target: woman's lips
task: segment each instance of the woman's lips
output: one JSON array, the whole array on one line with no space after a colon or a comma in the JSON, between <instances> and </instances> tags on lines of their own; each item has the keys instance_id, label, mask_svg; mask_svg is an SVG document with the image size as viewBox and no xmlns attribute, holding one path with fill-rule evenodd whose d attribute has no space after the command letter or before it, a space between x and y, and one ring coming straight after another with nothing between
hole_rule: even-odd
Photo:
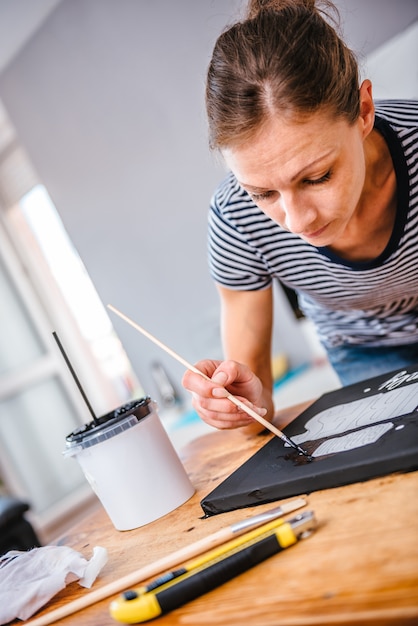
<instances>
[{"instance_id":1,"label":"woman's lips","mask_svg":"<svg viewBox=\"0 0 418 626\"><path fill-rule=\"evenodd\" d=\"M317 238L322 235L327 228L328 226L328 224L326 224L326 225L315 231L307 233L303 233L302 236L305 238L310 239Z\"/></svg>"}]
</instances>

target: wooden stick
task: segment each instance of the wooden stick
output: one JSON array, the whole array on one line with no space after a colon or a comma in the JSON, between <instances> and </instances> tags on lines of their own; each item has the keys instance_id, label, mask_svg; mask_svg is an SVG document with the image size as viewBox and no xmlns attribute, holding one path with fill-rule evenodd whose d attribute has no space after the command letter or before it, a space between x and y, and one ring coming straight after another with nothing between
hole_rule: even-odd
<instances>
[{"instance_id":1,"label":"wooden stick","mask_svg":"<svg viewBox=\"0 0 418 626\"><path fill-rule=\"evenodd\" d=\"M144 581L171 569L225 542L269 521L280 517L306 505L306 499L298 498L289 502L231 525L178 550L173 553L163 557L154 562L145 566L85 595L32 620L25 622L25 626L47 626L111 596L133 587Z\"/></svg>"},{"instance_id":2,"label":"wooden stick","mask_svg":"<svg viewBox=\"0 0 418 626\"><path fill-rule=\"evenodd\" d=\"M171 349L146 330L117 309L108 303L108 308L162 349L183 365L188 369L199 375L208 381L212 382L209 377ZM226 398L228 399L251 417L257 421L263 426L299 452L304 455L309 457L308 453L295 443L281 431L270 422L261 416L234 395L227 392Z\"/></svg>"}]
</instances>

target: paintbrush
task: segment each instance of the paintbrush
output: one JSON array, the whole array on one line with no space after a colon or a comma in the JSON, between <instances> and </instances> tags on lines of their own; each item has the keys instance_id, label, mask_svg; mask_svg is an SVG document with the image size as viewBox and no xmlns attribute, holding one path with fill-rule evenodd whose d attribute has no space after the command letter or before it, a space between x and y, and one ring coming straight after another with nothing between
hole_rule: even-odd
<instances>
[{"instance_id":1,"label":"paintbrush","mask_svg":"<svg viewBox=\"0 0 418 626\"><path fill-rule=\"evenodd\" d=\"M228 392L226 398L228 399L246 413L278 437L287 444L311 460L309 453L302 448L267 420L262 417L238 398L232 394ZM201 376L212 383L210 378L171 349L151 334L113 306L108 303L108 308L162 349L182 364L188 369Z\"/></svg>"},{"instance_id":2,"label":"paintbrush","mask_svg":"<svg viewBox=\"0 0 418 626\"><path fill-rule=\"evenodd\" d=\"M306 500L301 497L264 512L235 523L174 552L140 568L139 569L51 611L43 615L26 622L27 626L47 626L111 596L137 585L142 582L197 557L202 554L269 521L279 518L306 505Z\"/></svg>"}]
</instances>

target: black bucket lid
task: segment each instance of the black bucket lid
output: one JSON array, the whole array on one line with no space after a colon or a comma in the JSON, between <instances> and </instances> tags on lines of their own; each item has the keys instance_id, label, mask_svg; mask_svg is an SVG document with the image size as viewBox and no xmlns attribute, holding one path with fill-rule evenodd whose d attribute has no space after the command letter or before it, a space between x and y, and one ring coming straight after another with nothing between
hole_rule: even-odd
<instances>
[{"instance_id":1,"label":"black bucket lid","mask_svg":"<svg viewBox=\"0 0 418 626\"><path fill-rule=\"evenodd\" d=\"M127 421L127 418L132 418L132 425L133 425L149 415L152 410L152 402L151 397L147 396L143 398L129 402L114 410L76 429L66 437L66 443L69 448L79 445L86 447L99 443L102 439L101 434L115 426L115 434L121 431L117 427L119 423ZM110 438L108 434L103 438Z\"/></svg>"}]
</instances>

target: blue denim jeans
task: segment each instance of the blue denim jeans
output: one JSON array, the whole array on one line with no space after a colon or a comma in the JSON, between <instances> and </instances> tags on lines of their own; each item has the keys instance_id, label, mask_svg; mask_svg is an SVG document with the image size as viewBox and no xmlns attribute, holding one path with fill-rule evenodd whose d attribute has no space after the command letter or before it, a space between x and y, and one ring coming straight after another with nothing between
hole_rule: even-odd
<instances>
[{"instance_id":1,"label":"blue denim jeans","mask_svg":"<svg viewBox=\"0 0 418 626\"><path fill-rule=\"evenodd\" d=\"M328 358L343 386L351 384L398 369L413 365L418 366L418 343L414 344L392 347L371 347L343 346L332 348L327 348Z\"/></svg>"}]
</instances>

